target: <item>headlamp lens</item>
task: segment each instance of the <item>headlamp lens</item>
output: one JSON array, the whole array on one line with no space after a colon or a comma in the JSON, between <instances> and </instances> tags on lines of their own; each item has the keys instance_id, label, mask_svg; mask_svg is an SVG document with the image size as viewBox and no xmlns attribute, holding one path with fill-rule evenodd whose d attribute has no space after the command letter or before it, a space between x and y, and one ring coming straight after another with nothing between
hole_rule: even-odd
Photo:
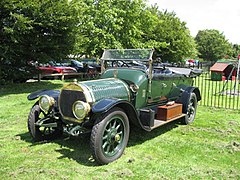
<instances>
[{"instance_id":1,"label":"headlamp lens","mask_svg":"<svg viewBox=\"0 0 240 180\"><path fill-rule=\"evenodd\" d=\"M54 99L53 98L46 95L44 95L40 97L39 102L40 109L45 112L48 112L50 108L54 103Z\"/></svg>"},{"instance_id":2,"label":"headlamp lens","mask_svg":"<svg viewBox=\"0 0 240 180\"><path fill-rule=\"evenodd\" d=\"M74 116L78 119L84 119L90 110L90 108L89 104L81 101L76 101L73 105L73 112Z\"/></svg>"}]
</instances>

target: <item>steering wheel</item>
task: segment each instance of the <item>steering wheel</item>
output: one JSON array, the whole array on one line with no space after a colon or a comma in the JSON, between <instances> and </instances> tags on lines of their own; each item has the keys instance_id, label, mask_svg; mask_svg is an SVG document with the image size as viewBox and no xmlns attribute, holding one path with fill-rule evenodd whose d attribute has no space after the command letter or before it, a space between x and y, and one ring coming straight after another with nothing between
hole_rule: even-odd
<instances>
[{"instance_id":1,"label":"steering wheel","mask_svg":"<svg viewBox=\"0 0 240 180\"><path fill-rule=\"evenodd\" d=\"M125 62L121 60L120 61L112 61L112 67L129 67L129 65ZM121 62L120 64L119 62ZM122 64L121 64L122 63Z\"/></svg>"}]
</instances>

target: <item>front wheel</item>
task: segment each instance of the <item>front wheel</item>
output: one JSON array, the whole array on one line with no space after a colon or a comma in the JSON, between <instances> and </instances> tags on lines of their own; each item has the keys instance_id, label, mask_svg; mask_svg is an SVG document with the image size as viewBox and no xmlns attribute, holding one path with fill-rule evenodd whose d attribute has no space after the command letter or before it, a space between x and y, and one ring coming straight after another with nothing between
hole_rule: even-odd
<instances>
[{"instance_id":1,"label":"front wheel","mask_svg":"<svg viewBox=\"0 0 240 180\"><path fill-rule=\"evenodd\" d=\"M32 108L29 114L28 121L28 128L29 132L35 142L36 141L47 140L54 139L61 136L63 132L62 127L63 126L58 125L58 127L42 127L35 124L37 121L44 118L48 118L46 114L41 110L38 104L35 104ZM48 120L51 121L51 119Z\"/></svg>"},{"instance_id":2,"label":"front wheel","mask_svg":"<svg viewBox=\"0 0 240 180\"><path fill-rule=\"evenodd\" d=\"M117 159L122 155L125 148L127 144L129 136L129 123L128 118L124 111L122 109L118 108L114 108L108 112L104 117L99 119L95 124L93 127L91 135L91 147L95 160L100 164L107 164Z\"/></svg>"},{"instance_id":3,"label":"front wheel","mask_svg":"<svg viewBox=\"0 0 240 180\"><path fill-rule=\"evenodd\" d=\"M192 123L194 120L196 115L197 105L197 98L195 93L191 93L189 99L188 103L187 101L186 104L186 115L183 119L183 123L187 125L188 124Z\"/></svg>"}]
</instances>

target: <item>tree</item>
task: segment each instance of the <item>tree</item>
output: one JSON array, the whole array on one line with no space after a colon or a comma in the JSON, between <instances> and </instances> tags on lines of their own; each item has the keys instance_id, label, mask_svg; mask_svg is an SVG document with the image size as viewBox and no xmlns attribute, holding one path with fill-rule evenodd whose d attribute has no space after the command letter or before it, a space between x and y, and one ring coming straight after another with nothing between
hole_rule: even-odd
<instances>
[{"instance_id":1,"label":"tree","mask_svg":"<svg viewBox=\"0 0 240 180\"><path fill-rule=\"evenodd\" d=\"M197 48L200 54L199 57L204 59L208 61L215 61L228 55L231 55L232 53L232 48L230 43L226 39L224 35L217 30L211 29L207 30L200 30L197 35L196 34L195 40L197 44Z\"/></svg>"},{"instance_id":2,"label":"tree","mask_svg":"<svg viewBox=\"0 0 240 180\"><path fill-rule=\"evenodd\" d=\"M238 58L238 56L240 53L240 45L236 44L233 44L232 48L233 46L233 56L232 54L233 58Z\"/></svg>"},{"instance_id":3,"label":"tree","mask_svg":"<svg viewBox=\"0 0 240 180\"><path fill-rule=\"evenodd\" d=\"M165 61L175 62L180 61L186 57L196 55L195 44L186 26L185 22L181 22L174 12L159 11L157 6L148 7L145 0L48 0L37 0L33 1L29 0L2 0L0 3L1 12L0 17L0 24L1 28L0 33L0 75L4 79L12 80L16 79L15 75L19 76L20 69L24 72L28 71L26 68L29 61L37 61L43 63L49 61L50 59L57 60L63 59L68 55L73 53L82 55L100 57L104 48L155 48L158 55ZM11 66L11 71L9 71L9 66Z\"/></svg>"},{"instance_id":4,"label":"tree","mask_svg":"<svg viewBox=\"0 0 240 180\"><path fill-rule=\"evenodd\" d=\"M157 6L153 6L147 10L151 13L151 23L144 23L144 25L147 24L144 31L144 38L146 42L150 42L154 41L156 42L152 44L156 44L155 48L159 57L164 61L175 62L181 61L185 58L191 56L196 56L197 52L196 51L196 45L193 38L190 34L190 32L186 26L186 23L181 21L174 12L159 11Z\"/></svg>"},{"instance_id":5,"label":"tree","mask_svg":"<svg viewBox=\"0 0 240 180\"><path fill-rule=\"evenodd\" d=\"M196 54L194 39L190 35L189 30L186 28L185 23L180 21L174 13L163 12L159 11L157 5L150 8L146 5L145 0L100 0L102 1L94 0L87 0L83 1L76 0L75 3L78 4L79 10L79 29L77 49L88 56L100 56L103 49L108 48L155 48L160 57L169 61L179 61L187 56Z\"/></svg>"},{"instance_id":6,"label":"tree","mask_svg":"<svg viewBox=\"0 0 240 180\"><path fill-rule=\"evenodd\" d=\"M104 48L135 48L145 46L142 44L141 37L142 32L141 29L141 18L143 10L146 5L143 0L100 0L102 1L94 0L87 0L83 1L75 0L75 4L80 8L77 9L81 12L78 13L79 21L79 25L78 42L75 51L79 50L86 55L91 56L100 56ZM81 6L78 5L81 4Z\"/></svg>"},{"instance_id":7,"label":"tree","mask_svg":"<svg viewBox=\"0 0 240 180\"><path fill-rule=\"evenodd\" d=\"M0 34L0 39L1 43L0 48L0 73L1 79L13 81L17 80L21 74L21 72L25 73L29 71L28 64L31 61L45 62L51 59L57 60L67 56L71 51L75 42L75 35L76 21L74 17L74 8L72 8L68 0L47 0L43 1L39 0L34 1L28 0L23 0L19 1L13 0L2 0L0 4L1 9L0 22L1 29Z\"/></svg>"}]
</instances>

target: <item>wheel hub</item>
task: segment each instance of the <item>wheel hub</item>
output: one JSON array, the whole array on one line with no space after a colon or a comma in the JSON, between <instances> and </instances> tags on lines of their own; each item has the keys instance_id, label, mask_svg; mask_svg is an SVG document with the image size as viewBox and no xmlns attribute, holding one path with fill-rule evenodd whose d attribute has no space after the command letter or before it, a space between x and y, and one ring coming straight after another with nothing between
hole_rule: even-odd
<instances>
[{"instance_id":1,"label":"wheel hub","mask_svg":"<svg viewBox=\"0 0 240 180\"><path fill-rule=\"evenodd\" d=\"M121 137L119 136L121 135L117 134L115 136L115 141L118 142L119 142Z\"/></svg>"},{"instance_id":2,"label":"wheel hub","mask_svg":"<svg viewBox=\"0 0 240 180\"><path fill-rule=\"evenodd\" d=\"M119 136L121 135L117 134L117 130L113 128L113 130L112 128L108 134L107 141L111 144L116 143L114 142L119 142L121 137Z\"/></svg>"}]
</instances>

